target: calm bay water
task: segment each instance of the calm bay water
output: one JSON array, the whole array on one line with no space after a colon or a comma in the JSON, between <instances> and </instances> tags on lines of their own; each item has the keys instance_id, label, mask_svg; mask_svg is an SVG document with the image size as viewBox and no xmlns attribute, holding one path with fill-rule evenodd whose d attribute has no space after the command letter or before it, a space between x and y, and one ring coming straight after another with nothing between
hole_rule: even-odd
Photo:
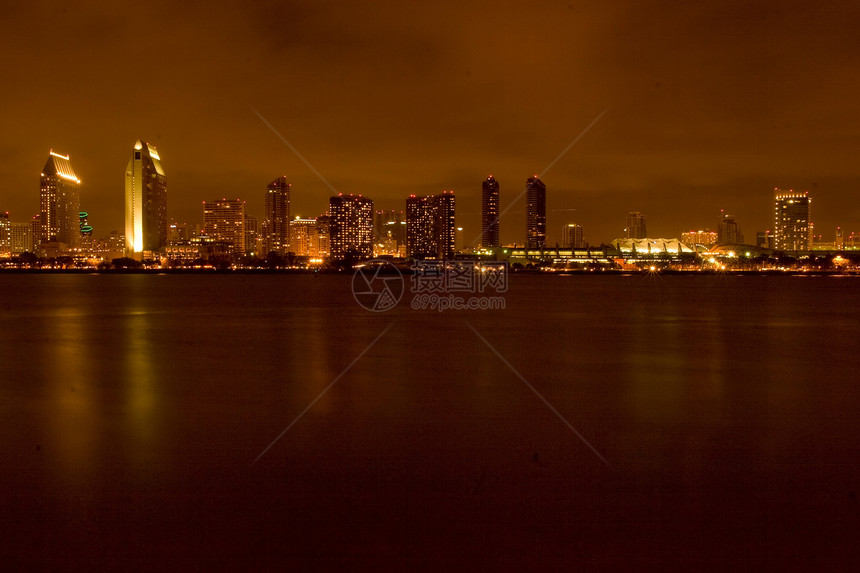
<instances>
[{"instance_id":1,"label":"calm bay water","mask_svg":"<svg viewBox=\"0 0 860 573\"><path fill-rule=\"evenodd\" d=\"M515 570L557 567L696 569L792 567L845 568L857 558L860 431L860 303L860 279L797 277L663 276L513 276L504 311L411 311L407 300L388 313L370 313L354 303L348 276L266 275L57 275L0 275L0 438L3 448L0 500L2 561L19 567L61 569L211 569L364 566L438 568L460 563ZM336 383L256 462L262 451L336 379ZM526 384L531 384L589 443L584 443Z\"/></svg>"}]
</instances>

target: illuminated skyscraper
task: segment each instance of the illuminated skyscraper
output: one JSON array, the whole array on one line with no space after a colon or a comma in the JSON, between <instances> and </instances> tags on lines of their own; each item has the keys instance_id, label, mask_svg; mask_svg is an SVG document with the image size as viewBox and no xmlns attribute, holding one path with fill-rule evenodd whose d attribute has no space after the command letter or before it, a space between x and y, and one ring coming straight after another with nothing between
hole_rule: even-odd
<instances>
[{"instance_id":1,"label":"illuminated skyscraper","mask_svg":"<svg viewBox=\"0 0 860 573\"><path fill-rule=\"evenodd\" d=\"M498 183L491 174L482 184L482 231L481 246L485 248L500 247L500 219L499 197L500 187Z\"/></svg>"},{"instance_id":2,"label":"illuminated skyscraper","mask_svg":"<svg viewBox=\"0 0 860 573\"><path fill-rule=\"evenodd\" d=\"M265 202L265 219L263 225L263 231L266 254L272 251L282 255L287 253L290 249L290 214L291 184L287 182L286 175L277 178L268 184Z\"/></svg>"},{"instance_id":3,"label":"illuminated skyscraper","mask_svg":"<svg viewBox=\"0 0 860 573\"><path fill-rule=\"evenodd\" d=\"M291 251L296 255L300 256L317 257L319 254L319 234L316 223L316 219L310 218L302 218L298 217L290 221L290 233Z\"/></svg>"},{"instance_id":4,"label":"illuminated skyscraper","mask_svg":"<svg viewBox=\"0 0 860 573\"><path fill-rule=\"evenodd\" d=\"M76 248L80 243L79 209L80 205L80 181L74 173L68 155L61 155L51 151L40 177L40 190L41 206L39 243L54 242L64 243L68 248Z\"/></svg>"},{"instance_id":5,"label":"illuminated skyscraper","mask_svg":"<svg viewBox=\"0 0 860 573\"><path fill-rule=\"evenodd\" d=\"M543 249L546 245L546 186L536 175L527 179L526 187L526 247L532 249Z\"/></svg>"},{"instance_id":6,"label":"illuminated skyscraper","mask_svg":"<svg viewBox=\"0 0 860 573\"><path fill-rule=\"evenodd\" d=\"M231 244L230 254L240 256L245 253L245 201L238 199L231 200L223 199L203 203L204 209L204 234L215 241Z\"/></svg>"},{"instance_id":7,"label":"illuminated skyscraper","mask_svg":"<svg viewBox=\"0 0 860 573\"><path fill-rule=\"evenodd\" d=\"M647 238L646 216L642 213L637 211L630 211L627 216L626 223L625 234L626 238L640 239Z\"/></svg>"},{"instance_id":8,"label":"illuminated skyscraper","mask_svg":"<svg viewBox=\"0 0 860 573\"><path fill-rule=\"evenodd\" d=\"M157 252L167 245L168 231L167 202L167 180L156 148L148 143L138 140L135 144L127 167L125 179L125 227L126 255L131 256L140 256L144 251Z\"/></svg>"},{"instance_id":9,"label":"illuminated skyscraper","mask_svg":"<svg viewBox=\"0 0 860 573\"><path fill-rule=\"evenodd\" d=\"M454 256L456 235L455 212L455 196L453 190L447 190L442 193L434 196L419 197L412 195L406 201L406 255L415 258L429 258L450 259Z\"/></svg>"},{"instance_id":10,"label":"illuminated skyscraper","mask_svg":"<svg viewBox=\"0 0 860 573\"><path fill-rule=\"evenodd\" d=\"M11 223L9 219L9 212L0 213L0 255L9 255L12 251L12 234Z\"/></svg>"},{"instance_id":11,"label":"illuminated skyscraper","mask_svg":"<svg viewBox=\"0 0 860 573\"><path fill-rule=\"evenodd\" d=\"M562 229L562 241L561 246L566 247L579 248L584 246L583 231L582 226L577 224L572 223L564 226Z\"/></svg>"},{"instance_id":12,"label":"illuminated skyscraper","mask_svg":"<svg viewBox=\"0 0 860 573\"><path fill-rule=\"evenodd\" d=\"M774 249L787 250L791 251L806 250L810 249L810 221L811 199L807 192L795 192L791 190L785 191L775 188L775 197Z\"/></svg>"},{"instance_id":13,"label":"illuminated skyscraper","mask_svg":"<svg viewBox=\"0 0 860 573\"><path fill-rule=\"evenodd\" d=\"M373 201L367 197L340 194L330 197L329 210L330 255L336 259L343 259L349 255L359 259L369 258L373 256Z\"/></svg>"}]
</instances>

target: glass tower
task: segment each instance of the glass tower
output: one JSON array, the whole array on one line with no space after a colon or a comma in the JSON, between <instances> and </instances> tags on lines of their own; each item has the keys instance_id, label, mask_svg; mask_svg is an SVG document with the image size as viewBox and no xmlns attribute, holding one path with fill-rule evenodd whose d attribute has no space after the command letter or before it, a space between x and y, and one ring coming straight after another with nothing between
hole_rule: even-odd
<instances>
[{"instance_id":1,"label":"glass tower","mask_svg":"<svg viewBox=\"0 0 860 573\"><path fill-rule=\"evenodd\" d=\"M167 245L168 229L167 204L167 180L156 148L148 143L138 140L135 144L127 167L125 181L125 235L126 255L131 256L140 255L145 251L156 252Z\"/></svg>"}]
</instances>

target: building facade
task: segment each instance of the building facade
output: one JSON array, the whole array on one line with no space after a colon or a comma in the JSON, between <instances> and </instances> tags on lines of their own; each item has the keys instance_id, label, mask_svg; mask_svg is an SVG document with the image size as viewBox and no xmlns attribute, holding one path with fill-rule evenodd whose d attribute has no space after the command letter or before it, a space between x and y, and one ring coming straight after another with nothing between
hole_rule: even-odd
<instances>
[{"instance_id":1,"label":"building facade","mask_svg":"<svg viewBox=\"0 0 860 573\"><path fill-rule=\"evenodd\" d=\"M329 198L329 212L330 256L339 260L351 257L361 260L371 258L373 254L373 201L366 197L340 194Z\"/></svg>"},{"instance_id":2,"label":"building facade","mask_svg":"<svg viewBox=\"0 0 860 573\"><path fill-rule=\"evenodd\" d=\"M572 223L562 227L562 241L561 245L564 247L580 248L584 246L583 230L581 225Z\"/></svg>"},{"instance_id":3,"label":"building facade","mask_svg":"<svg viewBox=\"0 0 860 573\"><path fill-rule=\"evenodd\" d=\"M317 229L316 219L310 218L300 218L298 216L290 222L290 238L291 250L295 255L302 256L315 257L319 256L319 233Z\"/></svg>"},{"instance_id":4,"label":"building facade","mask_svg":"<svg viewBox=\"0 0 860 573\"><path fill-rule=\"evenodd\" d=\"M500 247L500 184L494 179L493 175L490 175L482 184L482 227L481 246L484 248Z\"/></svg>"},{"instance_id":5,"label":"building facade","mask_svg":"<svg viewBox=\"0 0 860 573\"><path fill-rule=\"evenodd\" d=\"M809 250L811 246L810 236L811 230L811 199L807 191L797 193L792 190L784 191L776 188L774 192L775 210L774 217L774 248L780 250L794 251Z\"/></svg>"},{"instance_id":6,"label":"building facade","mask_svg":"<svg viewBox=\"0 0 860 573\"><path fill-rule=\"evenodd\" d=\"M267 186L265 202L265 217L263 225L264 249L264 256L270 252L274 252L283 255L290 251L290 220L291 184L287 182L286 176L281 176L270 182Z\"/></svg>"},{"instance_id":7,"label":"building facade","mask_svg":"<svg viewBox=\"0 0 860 573\"><path fill-rule=\"evenodd\" d=\"M406 199L406 256L419 259L428 258L450 259L454 257L456 238L455 195L453 190L447 190L438 195L421 197L413 195Z\"/></svg>"},{"instance_id":8,"label":"building facade","mask_svg":"<svg viewBox=\"0 0 860 573\"><path fill-rule=\"evenodd\" d=\"M204 202L204 235L216 242L230 245L230 254L234 256L240 256L245 254L245 201L238 199L223 199Z\"/></svg>"},{"instance_id":9,"label":"building facade","mask_svg":"<svg viewBox=\"0 0 860 573\"><path fill-rule=\"evenodd\" d=\"M535 175L527 179L526 188L526 247L532 249L543 249L546 245L546 185Z\"/></svg>"},{"instance_id":10,"label":"building facade","mask_svg":"<svg viewBox=\"0 0 860 573\"><path fill-rule=\"evenodd\" d=\"M155 147L139 139L135 144L126 170L125 181L125 225L126 255L133 257L141 257L144 252L156 253L165 247L168 241L167 190L167 179L160 160L160 156Z\"/></svg>"},{"instance_id":11,"label":"building facade","mask_svg":"<svg viewBox=\"0 0 860 573\"><path fill-rule=\"evenodd\" d=\"M642 239L647 237L646 217L643 213L636 211L630 211L627 216L626 221L625 234L625 238L630 239Z\"/></svg>"},{"instance_id":12,"label":"building facade","mask_svg":"<svg viewBox=\"0 0 860 573\"><path fill-rule=\"evenodd\" d=\"M39 243L61 243L71 250L80 245L80 233L79 218L81 181L75 174L68 155L62 155L51 151L40 176L40 226Z\"/></svg>"}]
</instances>

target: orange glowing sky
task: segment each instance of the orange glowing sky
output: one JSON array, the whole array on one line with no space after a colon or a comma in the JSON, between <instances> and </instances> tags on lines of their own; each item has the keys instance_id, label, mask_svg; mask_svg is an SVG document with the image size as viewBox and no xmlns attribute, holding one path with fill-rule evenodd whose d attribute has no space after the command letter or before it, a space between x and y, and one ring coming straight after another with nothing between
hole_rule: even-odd
<instances>
[{"instance_id":1,"label":"orange glowing sky","mask_svg":"<svg viewBox=\"0 0 860 573\"><path fill-rule=\"evenodd\" d=\"M456 190L459 222L468 235L479 235L480 183L491 172L500 182L503 209L522 191L527 177L542 170L605 109L606 115L542 177L548 188L548 243L559 241L561 225L574 221L584 226L586 240L596 243L621 235L628 209L645 212L650 236L676 237L691 228L715 227L721 208L736 216L748 242L771 224L773 187L810 190L817 231L830 239L836 225L860 232L860 164L855 157L860 139L860 6L851 3L769 2L540 2L537 7L524 2L383 2L370 3L303 1L267 2L93 2L77 9L72 3L37 2L4 8L0 18L3 82L0 99L4 122L0 142L0 209L23 221L38 212L38 175L50 148L69 155L83 183L82 204L99 236L122 226L124 168L137 137L157 145L168 177L170 216L191 222L202 220L201 201L221 196L246 198L250 214L262 217L265 183L284 173L293 184L293 213L314 217L324 209L331 191L252 111L256 108L337 191L369 195L379 208L402 208L407 195ZM522 198L501 221L502 242L524 241L524 202Z\"/></svg>"}]
</instances>

